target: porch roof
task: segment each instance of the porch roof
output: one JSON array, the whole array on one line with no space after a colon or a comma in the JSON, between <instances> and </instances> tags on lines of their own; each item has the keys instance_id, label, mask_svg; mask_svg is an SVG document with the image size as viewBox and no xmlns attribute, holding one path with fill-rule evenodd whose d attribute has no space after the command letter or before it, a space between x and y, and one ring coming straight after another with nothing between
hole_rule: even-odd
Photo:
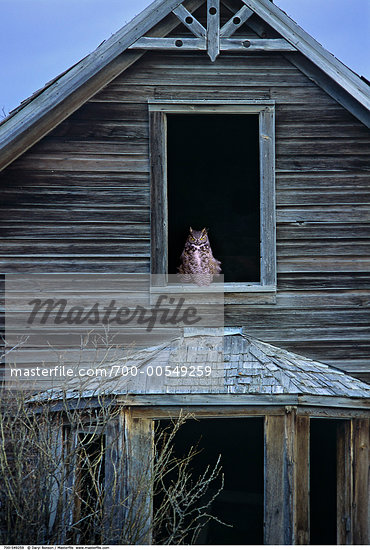
<instances>
[{"instance_id":1,"label":"porch roof","mask_svg":"<svg viewBox=\"0 0 370 550\"><path fill-rule=\"evenodd\" d=\"M139 371L144 372L148 366L182 365L189 367L193 365L209 365L213 371L210 377L187 376L181 377L152 376L140 381L140 376L130 377L120 375L108 377L96 377L83 381L79 378L69 379L65 387L58 387L38 395L38 399L43 398L54 399L82 397L86 398L101 395L110 395L219 394L241 394L255 396L305 396L351 398L370 398L370 386L338 369L252 338L238 328L215 332L215 330L185 330L184 335L156 346L140 350L115 363L116 368L120 365L135 365Z\"/></svg>"}]
</instances>

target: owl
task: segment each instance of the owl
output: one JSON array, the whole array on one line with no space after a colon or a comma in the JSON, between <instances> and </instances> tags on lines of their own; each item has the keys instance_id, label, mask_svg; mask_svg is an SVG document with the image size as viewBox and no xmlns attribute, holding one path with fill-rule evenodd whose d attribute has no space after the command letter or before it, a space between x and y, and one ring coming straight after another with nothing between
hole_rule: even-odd
<instances>
[{"instance_id":1,"label":"owl","mask_svg":"<svg viewBox=\"0 0 370 550\"><path fill-rule=\"evenodd\" d=\"M184 249L181 255L181 264L178 268L181 280L185 282L192 282L200 286L208 286L213 280L214 276L221 273L221 262L215 259L212 252L206 228L200 231L194 230L190 227L189 235L185 243Z\"/></svg>"}]
</instances>

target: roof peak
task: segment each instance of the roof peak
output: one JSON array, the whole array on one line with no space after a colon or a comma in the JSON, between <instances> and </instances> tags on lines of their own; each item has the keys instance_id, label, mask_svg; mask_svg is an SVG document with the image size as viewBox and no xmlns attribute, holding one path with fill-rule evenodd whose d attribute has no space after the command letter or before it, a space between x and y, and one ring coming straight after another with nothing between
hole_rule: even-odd
<instances>
[{"instance_id":1,"label":"roof peak","mask_svg":"<svg viewBox=\"0 0 370 550\"><path fill-rule=\"evenodd\" d=\"M0 124L0 171L74 112L89 99L141 57L145 50L138 49L146 34L151 30L149 40L157 38L165 41L164 47L168 47L168 35L180 22L181 16L189 27L194 24L193 11L207 0L154 0L147 8L126 25L104 42L94 51L47 86ZM278 48L295 49L303 55L302 59L286 52L288 59L326 91L330 95L365 124L370 126L370 100L368 86L363 80L326 50L270 0L241 0L242 7L229 22L221 29L214 23L210 24L210 30L216 36L211 42L210 58L216 59L222 40L228 40L230 29L237 19L246 21L250 14L254 14L271 27L283 38L273 45L273 38L263 43L263 39L247 40L234 45L242 51L248 51L254 48ZM208 50L208 41L202 35L203 31L197 25L198 38L194 38L197 43L192 42L189 47L203 48ZM178 50L185 47L185 42L181 40L181 47L175 46ZM214 9L219 0L208 0L217 3L208 10Z\"/></svg>"}]
</instances>

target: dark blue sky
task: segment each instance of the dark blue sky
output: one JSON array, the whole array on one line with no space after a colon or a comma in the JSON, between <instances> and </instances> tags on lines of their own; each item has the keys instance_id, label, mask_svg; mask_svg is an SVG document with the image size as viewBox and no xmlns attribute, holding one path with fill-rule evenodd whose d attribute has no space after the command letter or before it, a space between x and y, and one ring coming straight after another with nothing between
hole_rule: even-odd
<instances>
[{"instance_id":1,"label":"dark blue sky","mask_svg":"<svg viewBox=\"0 0 370 550\"><path fill-rule=\"evenodd\" d=\"M150 0L0 0L1 18L0 49L1 68L0 81L0 115L8 112L46 83L92 51L105 39L115 32L145 7L150 4ZM370 79L370 0L275 0L276 4L283 9L308 32L337 57L354 70Z\"/></svg>"}]
</instances>

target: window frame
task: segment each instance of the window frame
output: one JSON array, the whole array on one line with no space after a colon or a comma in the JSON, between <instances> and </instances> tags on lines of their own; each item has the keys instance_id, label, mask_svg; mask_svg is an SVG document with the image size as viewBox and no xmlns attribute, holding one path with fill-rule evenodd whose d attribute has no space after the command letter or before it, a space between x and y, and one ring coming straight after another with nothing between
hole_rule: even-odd
<instances>
[{"instance_id":1,"label":"window frame","mask_svg":"<svg viewBox=\"0 0 370 550\"><path fill-rule=\"evenodd\" d=\"M186 291L182 285L167 285L168 255L167 247L168 239L167 163L167 115L172 113L181 114L259 114L259 152L260 174L260 282L224 283L225 299L226 303L235 303L233 299L229 302L227 298L236 293L238 304L242 301L260 303L276 303L276 212L275 189L275 102L271 100L217 101L160 101L149 102L149 112L151 208L151 275L163 275L160 285L156 284L152 291L165 287L167 292Z\"/></svg>"}]
</instances>

